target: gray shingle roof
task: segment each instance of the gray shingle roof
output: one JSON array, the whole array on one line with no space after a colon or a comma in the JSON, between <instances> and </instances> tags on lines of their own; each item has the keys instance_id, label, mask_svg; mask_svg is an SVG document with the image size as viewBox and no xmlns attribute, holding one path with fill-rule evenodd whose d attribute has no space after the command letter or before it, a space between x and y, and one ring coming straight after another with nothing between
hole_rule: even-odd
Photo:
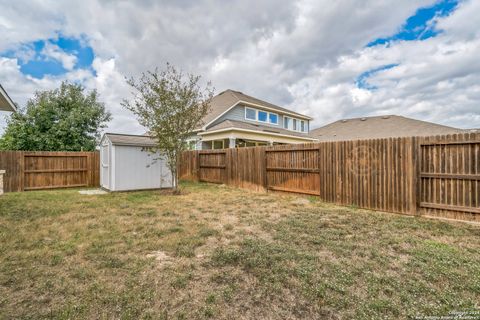
<instances>
[{"instance_id":1,"label":"gray shingle roof","mask_svg":"<svg viewBox=\"0 0 480 320\"><path fill-rule=\"evenodd\" d=\"M225 120L220 123L210 128L203 133L207 133L211 132L224 129L242 129L258 131L258 132L266 134L280 134L292 136L297 137L307 138L312 140L316 139L305 133L296 132L288 130L281 128L275 128L271 127L232 120Z\"/></svg>"},{"instance_id":2,"label":"gray shingle roof","mask_svg":"<svg viewBox=\"0 0 480 320\"><path fill-rule=\"evenodd\" d=\"M270 103L250 96L245 94L241 92L228 89L213 97L210 106L210 111L207 115L203 120L203 125L210 123L212 121L218 117L239 101L243 101L249 103L256 104L270 108L278 111L279 112L289 113L298 117L304 118L311 119L311 118L307 116Z\"/></svg>"},{"instance_id":3,"label":"gray shingle roof","mask_svg":"<svg viewBox=\"0 0 480 320\"><path fill-rule=\"evenodd\" d=\"M151 147L156 146L155 140L152 137L144 135L134 135L122 134L110 133L106 133L105 136L110 140L113 145L121 145L134 146Z\"/></svg>"},{"instance_id":4,"label":"gray shingle roof","mask_svg":"<svg viewBox=\"0 0 480 320\"><path fill-rule=\"evenodd\" d=\"M319 128L311 130L310 135L322 141L328 141L351 140L414 136L425 136L451 134L465 132L464 130L429 122L414 119L395 115L389 115L385 116L378 116L347 119L339 120Z\"/></svg>"}]
</instances>

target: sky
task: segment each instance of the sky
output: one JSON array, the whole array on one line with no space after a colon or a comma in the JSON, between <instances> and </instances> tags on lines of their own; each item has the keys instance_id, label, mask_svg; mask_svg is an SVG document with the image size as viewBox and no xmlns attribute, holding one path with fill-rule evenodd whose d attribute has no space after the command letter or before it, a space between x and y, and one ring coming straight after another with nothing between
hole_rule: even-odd
<instances>
[{"instance_id":1,"label":"sky","mask_svg":"<svg viewBox=\"0 0 480 320\"><path fill-rule=\"evenodd\" d=\"M168 61L185 72L201 75L204 82L211 81L217 93L230 88L314 117L312 128L345 118L391 114L401 115L461 128L480 128L480 0L451 1L411 0L396 1L316 0L285 1L269 0L234 0L230 1L198 0L161 1L149 0L127 1L95 0L69 1L43 0L0 0L0 82L15 102L22 108L36 91L56 88L64 80L80 83L88 90L96 89L113 117L106 131L124 133L144 133L143 129L132 114L121 107L120 102L130 97L131 90L126 83L126 78L137 77L143 72L164 67ZM8 113L0 113L0 133Z\"/></svg>"}]
</instances>

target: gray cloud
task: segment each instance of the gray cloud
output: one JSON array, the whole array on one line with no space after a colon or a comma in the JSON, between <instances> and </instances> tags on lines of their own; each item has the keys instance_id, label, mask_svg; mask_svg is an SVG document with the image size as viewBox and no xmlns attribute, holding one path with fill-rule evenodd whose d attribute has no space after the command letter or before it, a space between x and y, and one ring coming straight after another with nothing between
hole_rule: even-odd
<instances>
[{"instance_id":1,"label":"gray cloud","mask_svg":"<svg viewBox=\"0 0 480 320\"><path fill-rule=\"evenodd\" d=\"M435 1L315 1L311 0L289 1L182 1L102 1L92 0L60 2L22 1L0 1L0 32L4 38L0 44L0 51L20 47L22 43L52 37L59 31L68 36L85 36L96 53L94 66L96 76L88 72L72 71L61 77L48 77L40 80L27 77L20 73L14 59L0 58L0 80L16 101L23 103L37 90L52 88L65 78L83 82L89 88L96 88L114 115L110 131L142 132L131 114L120 107L120 101L130 93L124 79L169 61L187 71L201 74L219 90L233 88L314 116L317 126L342 117L394 113L464 127L479 126L479 63L475 56L479 51L480 34L475 23L475 15L480 9L477 1L465 1L452 15L438 20L438 27L445 31L439 36L423 41L399 42L386 47L365 48L365 44L377 38L394 34L415 10ZM397 63L397 67L373 75L368 81L379 89L371 91L357 88L354 81L361 73L383 65Z\"/></svg>"}]
</instances>

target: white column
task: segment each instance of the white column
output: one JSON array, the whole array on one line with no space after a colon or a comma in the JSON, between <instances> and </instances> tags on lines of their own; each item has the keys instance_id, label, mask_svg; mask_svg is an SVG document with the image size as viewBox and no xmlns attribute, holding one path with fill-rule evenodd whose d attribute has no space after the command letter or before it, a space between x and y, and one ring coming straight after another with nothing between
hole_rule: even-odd
<instances>
[{"instance_id":1,"label":"white column","mask_svg":"<svg viewBox=\"0 0 480 320\"><path fill-rule=\"evenodd\" d=\"M229 138L229 148L235 148L236 144L236 139L234 138Z\"/></svg>"},{"instance_id":2,"label":"white column","mask_svg":"<svg viewBox=\"0 0 480 320\"><path fill-rule=\"evenodd\" d=\"M4 182L3 184L4 179L4 175L6 171L4 170L0 170L0 194L1 196L4 192Z\"/></svg>"}]
</instances>

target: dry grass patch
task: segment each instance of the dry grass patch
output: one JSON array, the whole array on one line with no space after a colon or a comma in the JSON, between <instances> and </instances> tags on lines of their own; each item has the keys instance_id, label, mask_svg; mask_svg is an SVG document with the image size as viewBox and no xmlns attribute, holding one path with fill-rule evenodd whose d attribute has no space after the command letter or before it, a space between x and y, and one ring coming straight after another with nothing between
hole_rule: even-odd
<instances>
[{"instance_id":1,"label":"dry grass patch","mask_svg":"<svg viewBox=\"0 0 480 320\"><path fill-rule=\"evenodd\" d=\"M398 319L418 315L444 315L451 311L473 310L480 297L480 227L471 225L436 221L334 206L323 203L312 197L299 198L291 195L263 194L206 184L184 184L184 193L180 195L151 191L85 196L74 190L48 191L6 194L0 200L0 318L121 318L125 319L260 318Z\"/></svg>"}]
</instances>

